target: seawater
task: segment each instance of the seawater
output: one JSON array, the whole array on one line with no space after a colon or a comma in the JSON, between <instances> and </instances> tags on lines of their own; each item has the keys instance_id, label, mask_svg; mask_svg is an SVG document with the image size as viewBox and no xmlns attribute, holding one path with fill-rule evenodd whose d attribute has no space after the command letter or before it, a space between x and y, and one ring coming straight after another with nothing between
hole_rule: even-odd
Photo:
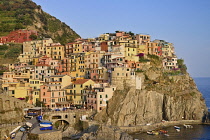
<instances>
[{"instance_id":1,"label":"seawater","mask_svg":"<svg viewBox=\"0 0 210 140\"><path fill-rule=\"evenodd\" d=\"M193 78L198 88L198 89L202 94L206 102L207 107L210 109L210 77L205 77L207 78Z\"/></svg>"},{"instance_id":2,"label":"seawater","mask_svg":"<svg viewBox=\"0 0 210 140\"><path fill-rule=\"evenodd\" d=\"M178 132L173 128L175 127L169 127L163 129L166 130L167 130L169 135L170 136L158 135L148 135L145 133L137 133L133 135L132 135L134 139L143 140L210 140L210 125L193 125L193 128L191 129L187 129L182 126L180 126L182 131ZM195 77L197 78L193 78L198 88L198 89L202 94L206 102L206 104L209 110L210 110L210 77L205 77L199 78Z\"/></svg>"}]
</instances>

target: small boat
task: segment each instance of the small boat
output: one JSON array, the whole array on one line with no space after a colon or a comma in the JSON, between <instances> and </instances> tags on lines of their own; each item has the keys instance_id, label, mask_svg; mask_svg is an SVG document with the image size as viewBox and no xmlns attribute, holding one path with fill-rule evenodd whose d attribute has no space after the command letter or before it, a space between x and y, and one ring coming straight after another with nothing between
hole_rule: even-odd
<instances>
[{"instance_id":1,"label":"small boat","mask_svg":"<svg viewBox=\"0 0 210 140\"><path fill-rule=\"evenodd\" d=\"M14 132L10 134L10 138L13 139L15 138L16 134L15 132Z\"/></svg>"},{"instance_id":2,"label":"small boat","mask_svg":"<svg viewBox=\"0 0 210 140\"><path fill-rule=\"evenodd\" d=\"M146 132L148 133L146 134L151 135L158 135L160 133L158 132L153 130L151 131L152 130Z\"/></svg>"},{"instance_id":3,"label":"small boat","mask_svg":"<svg viewBox=\"0 0 210 140\"><path fill-rule=\"evenodd\" d=\"M11 134L15 132L15 133L22 127L20 126L17 127L12 131L9 133Z\"/></svg>"},{"instance_id":4,"label":"small boat","mask_svg":"<svg viewBox=\"0 0 210 140\"><path fill-rule=\"evenodd\" d=\"M23 127L21 127L20 130L21 132L25 132L27 130Z\"/></svg>"},{"instance_id":5,"label":"small boat","mask_svg":"<svg viewBox=\"0 0 210 140\"><path fill-rule=\"evenodd\" d=\"M49 127L53 125L50 124L40 124L40 127Z\"/></svg>"},{"instance_id":6,"label":"small boat","mask_svg":"<svg viewBox=\"0 0 210 140\"><path fill-rule=\"evenodd\" d=\"M49 126L51 127L41 127L40 130L52 130L53 128L53 126Z\"/></svg>"},{"instance_id":7,"label":"small boat","mask_svg":"<svg viewBox=\"0 0 210 140\"><path fill-rule=\"evenodd\" d=\"M24 123L29 127L31 128L33 124L29 122Z\"/></svg>"},{"instance_id":8,"label":"small boat","mask_svg":"<svg viewBox=\"0 0 210 140\"><path fill-rule=\"evenodd\" d=\"M50 121L44 120L40 120L40 124L51 124L52 126L52 122Z\"/></svg>"},{"instance_id":9,"label":"small boat","mask_svg":"<svg viewBox=\"0 0 210 140\"><path fill-rule=\"evenodd\" d=\"M167 134L169 132L165 130L159 130L159 133L162 134Z\"/></svg>"},{"instance_id":10,"label":"small boat","mask_svg":"<svg viewBox=\"0 0 210 140\"><path fill-rule=\"evenodd\" d=\"M176 126L173 127L176 129L182 129L180 127Z\"/></svg>"},{"instance_id":11,"label":"small boat","mask_svg":"<svg viewBox=\"0 0 210 140\"><path fill-rule=\"evenodd\" d=\"M41 116L37 116L37 120L40 121L42 120L42 116L40 115Z\"/></svg>"},{"instance_id":12,"label":"small boat","mask_svg":"<svg viewBox=\"0 0 210 140\"><path fill-rule=\"evenodd\" d=\"M150 135L154 135L152 131L147 131L147 134Z\"/></svg>"},{"instance_id":13,"label":"small boat","mask_svg":"<svg viewBox=\"0 0 210 140\"><path fill-rule=\"evenodd\" d=\"M180 129L176 129L177 132L180 132Z\"/></svg>"},{"instance_id":14,"label":"small boat","mask_svg":"<svg viewBox=\"0 0 210 140\"><path fill-rule=\"evenodd\" d=\"M184 127L187 128L193 128L193 126L191 125L185 125L184 123Z\"/></svg>"},{"instance_id":15,"label":"small boat","mask_svg":"<svg viewBox=\"0 0 210 140\"><path fill-rule=\"evenodd\" d=\"M169 136L169 134L164 134L164 136Z\"/></svg>"}]
</instances>

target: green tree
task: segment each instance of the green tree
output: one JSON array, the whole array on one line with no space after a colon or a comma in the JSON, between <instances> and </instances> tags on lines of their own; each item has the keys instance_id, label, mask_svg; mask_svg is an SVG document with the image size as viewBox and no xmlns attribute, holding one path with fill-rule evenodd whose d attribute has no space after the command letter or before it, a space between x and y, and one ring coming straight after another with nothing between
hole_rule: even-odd
<instances>
[{"instance_id":1,"label":"green tree","mask_svg":"<svg viewBox=\"0 0 210 140\"><path fill-rule=\"evenodd\" d=\"M184 64L184 60L182 59L178 59L177 61L178 67L181 71L182 73L186 73L187 69L186 65Z\"/></svg>"},{"instance_id":2,"label":"green tree","mask_svg":"<svg viewBox=\"0 0 210 140\"><path fill-rule=\"evenodd\" d=\"M25 27L20 23L17 23L15 26L15 30L22 29Z\"/></svg>"},{"instance_id":3,"label":"green tree","mask_svg":"<svg viewBox=\"0 0 210 140\"><path fill-rule=\"evenodd\" d=\"M33 34L31 34L29 38L33 40L36 40L37 39L37 35Z\"/></svg>"},{"instance_id":4,"label":"green tree","mask_svg":"<svg viewBox=\"0 0 210 140\"><path fill-rule=\"evenodd\" d=\"M45 103L41 101L37 100L35 106L38 107L42 107L40 106L45 107Z\"/></svg>"}]
</instances>

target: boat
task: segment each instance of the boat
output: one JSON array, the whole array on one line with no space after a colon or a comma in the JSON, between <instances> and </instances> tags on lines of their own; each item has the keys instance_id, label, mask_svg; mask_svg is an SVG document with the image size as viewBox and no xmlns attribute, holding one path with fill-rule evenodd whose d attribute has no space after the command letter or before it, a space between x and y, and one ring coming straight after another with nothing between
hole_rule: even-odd
<instances>
[{"instance_id":1,"label":"boat","mask_svg":"<svg viewBox=\"0 0 210 140\"><path fill-rule=\"evenodd\" d=\"M184 127L187 128L193 128L193 126L192 125L188 125L184 124Z\"/></svg>"},{"instance_id":2,"label":"boat","mask_svg":"<svg viewBox=\"0 0 210 140\"><path fill-rule=\"evenodd\" d=\"M13 139L15 138L16 134L15 132L14 132L10 134L10 138Z\"/></svg>"},{"instance_id":3,"label":"boat","mask_svg":"<svg viewBox=\"0 0 210 140\"><path fill-rule=\"evenodd\" d=\"M177 132L180 132L180 129L176 129Z\"/></svg>"},{"instance_id":4,"label":"boat","mask_svg":"<svg viewBox=\"0 0 210 140\"><path fill-rule=\"evenodd\" d=\"M158 135L160 133L158 132L153 130L151 131L152 130L146 132L148 133L146 134L151 135Z\"/></svg>"},{"instance_id":5,"label":"boat","mask_svg":"<svg viewBox=\"0 0 210 140\"><path fill-rule=\"evenodd\" d=\"M31 128L33 124L29 122L24 123L29 127Z\"/></svg>"},{"instance_id":6,"label":"boat","mask_svg":"<svg viewBox=\"0 0 210 140\"><path fill-rule=\"evenodd\" d=\"M162 134L167 134L169 132L165 130L159 130L159 133Z\"/></svg>"},{"instance_id":7,"label":"boat","mask_svg":"<svg viewBox=\"0 0 210 140\"><path fill-rule=\"evenodd\" d=\"M40 121L42 120L42 116L40 115L41 116L37 116L37 120Z\"/></svg>"},{"instance_id":8,"label":"boat","mask_svg":"<svg viewBox=\"0 0 210 140\"><path fill-rule=\"evenodd\" d=\"M40 120L40 124L48 124L52 125L52 122L50 121L44 120Z\"/></svg>"},{"instance_id":9,"label":"boat","mask_svg":"<svg viewBox=\"0 0 210 140\"><path fill-rule=\"evenodd\" d=\"M40 130L52 130L53 128L52 124L50 127L41 127Z\"/></svg>"},{"instance_id":10,"label":"boat","mask_svg":"<svg viewBox=\"0 0 210 140\"><path fill-rule=\"evenodd\" d=\"M21 127L22 126L19 126L17 127L12 131L9 133L11 134L18 131Z\"/></svg>"},{"instance_id":11,"label":"boat","mask_svg":"<svg viewBox=\"0 0 210 140\"><path fill-rule=\"evenodd\" d=\"M40 124L40 127L49 127L53 125L50 124Z\"/></svg>"},{"instance_id":12,"label":"boat","mask_svg":"<svg viewBox=\"0 0 210 140\"><path fill-rule=\"evenodd\" d=\"M176 129L182 129L180 127L176 126L173 127Z\"/></svg>"},{"instance_id":13,"label":"boat","mask_svg":"<svg viewBox=\"0 0 210 140\"><path fill-rule=\"evenodd\" d=\"M169 136L169 134L164 134L164 136Z\"/></svg>"}]
</instances>

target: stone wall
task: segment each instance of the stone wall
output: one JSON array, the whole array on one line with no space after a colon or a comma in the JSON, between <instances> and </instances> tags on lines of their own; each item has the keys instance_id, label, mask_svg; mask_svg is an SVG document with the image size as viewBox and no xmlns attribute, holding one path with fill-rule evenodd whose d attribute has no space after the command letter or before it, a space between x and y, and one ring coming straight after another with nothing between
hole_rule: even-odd
<instances>
[{"instance_id":1,"label":"stone wall","mask_svg":"<svg viewBox=\"0 0 210 140\"><path fill-rule=\"evenodd\" d=\"M24 118L23 109L25 108L29 108L33 107L33 106L25 102L20 100L13 97L8 96L4 94L0 94L0 124L9 124L18 122L22 122Z\"/></svg>"},{"instance_id":2,"label":"stone wall","mask_svg":"<svg viewBox=\"0 0 210 140\"><path fill-rule=\"evenodd\" d=\"M28 136L27 140L62 140L62 132L60 131L55 131L53 132L48 133L36 134L32 134L32 133L28 135Z\"/></svg>"}]
</instances>

